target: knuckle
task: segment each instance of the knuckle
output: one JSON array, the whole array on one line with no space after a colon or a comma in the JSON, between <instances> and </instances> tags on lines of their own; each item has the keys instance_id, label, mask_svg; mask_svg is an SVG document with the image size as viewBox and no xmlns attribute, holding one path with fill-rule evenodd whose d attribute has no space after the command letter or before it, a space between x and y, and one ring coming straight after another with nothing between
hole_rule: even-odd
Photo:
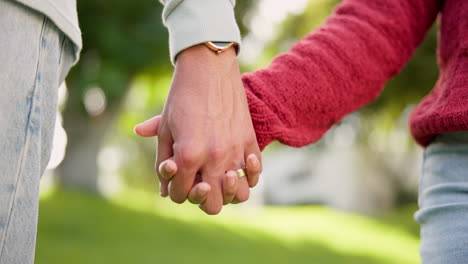
<instances>
[{"instance_id":1,"label":"knuckle","mask_svg":"<svg viewBox=\"0 0 468 264\"><path fill-rule=\"evenodd\" d=\"M209 148L208 153L210 159L215 161L219 161L223 159L226 155L228 150L226 146L222 144L217 144L213 145Z\"/></svg>"},{"instance_id":2,"label":"knuckle","mask_svg":"<svg viewBox=\"0 0 468 264\"><path fill-rule=\"evenodd\" d=\"M191 149L185 148L178 152L178 160L181 166L184 167L192 167L196 166L197 163L201 156L200 152L196 151L195 149Z\"/></svg>"},{"instance_id":3,"label":"knuckle","mask_svg":"<svg viewBox=\"0 0 468 264\"><path fill-rule=\"evenodd\" d=\"M258 144L255 134L251 134L253 135L247 137L246 144L249 146L257 145Z\"/></svg>"},{"instance_id":4,"label":"knuckle","mask_svg":"<svg viewBox=\"0 0 468 264\"><path fill-rule=\"evenodd\" d=\"M238 153L242 152L243 148L242 144L240 143L236 143L238 142L234 143L233 143L230 148L232 149L230 150L234 153Z\"/></svg>"}]
</instances>

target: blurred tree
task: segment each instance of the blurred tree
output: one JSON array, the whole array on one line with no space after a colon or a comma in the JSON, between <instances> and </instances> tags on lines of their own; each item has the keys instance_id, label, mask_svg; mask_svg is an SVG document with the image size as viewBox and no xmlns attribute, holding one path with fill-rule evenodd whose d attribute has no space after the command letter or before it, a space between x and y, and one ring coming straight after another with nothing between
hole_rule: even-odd
<instances>
[{"instance_id":1,"label":"blurred tree","mask_svg":"<svg viewBox=\"0 0 468 264\"><path fill-rule=\"evenodd\" d=\"M134 78L139 75L157 76L167 76L172 70L168 56L167 32L161 21L162 6L155 0L116 0L111 2L104 0L78 0L78 11L83 34L84 47L80 61L73 69L67 79L69 94L67 104L63 113L64 117L64 126L68 134L67 155L58 169L60 184L65 187L97 191L98 168L97 157L107 134L112 125L121 112L122 104ZM250 7L254 5L255 1L238 1L237 8L237 14L240 18ZM245 28L239 18L241 29Z\"/></svg>"},{"instance_id":2,"label":"blurred tree","mask_svg":"<svg viewBox=\"0 0 468 264\"><path fill-rule=\"evenodd\" d=\"M163 71L170 71L168 63L167 33L160 20L162 8L156 1L146 0L136 0L132 1L118 0L111 2L100 0L80 0L77 5L83 32L84 47L80 63L74 67L67 80L69 91L68 101L64 113L64 126L68 134L67 155L59 168L60 182L67 187L73 187L84 188L92 191L96 189L98 169L96 159L104 138L110 126L118 114L122 100L134 75L142 71L148 70L157 74ZM98 113L88 113L84 103L85 96L90 88L101 89L104 94L105 98L87 98L92 101L105 99L105 104Z\"/></svg>"}]
</instances>

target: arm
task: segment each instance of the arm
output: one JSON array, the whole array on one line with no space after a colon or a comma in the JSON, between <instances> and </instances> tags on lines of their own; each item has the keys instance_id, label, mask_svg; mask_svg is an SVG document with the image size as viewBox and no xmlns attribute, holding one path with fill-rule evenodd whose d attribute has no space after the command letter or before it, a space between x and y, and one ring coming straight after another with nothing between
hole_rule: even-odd
<instances>
[{"instance_id":1,"label":"arm","mask_svg":"<svg viewBox=\"0 0 468 264\"><path fill-rule=\"evenodd\" d=\"M172 170L174 178L164 177L164 173L159 173L162 197L169 195L174 202L181 203L198 190L209 192L201 205L201 209L210 214L219 213L224 202L236 201L241 202L249 197L249 187L256 184L255 177L235 179L233 187L225 188L232 177L225 177L227 171L240 169L245 166L248 155L253 153L260 161L260 153L248 109L246 96L242 84L234 47L218 55L199 43L207 41L232 41L240 38L234 16L233 7L234 1L224 0L173 0L165 1L166 5L163 16L171 37L171 58L176 67L169 94L160 119L158 131L150 128L155 126L150 122L136 128L136 133L149 136L158 134L158 148L156 168L160 168L161 162L171 159L177 167ZM142 133L146 126L152 133ZM235 194L228 190L236 190Z\"/></svg>"},{"instance_id":2,"label":"arm","mask_svg":"<svg viewBox=\"0 0 468 264\"><path fill-rule=\"evenodd\" d=\"M166 159L173 158L178 167L176 174L171 180L169 186L169 196L174 202L181 203L186 200L192 187L199 182L205 182L211 186L211 190L201 208L209 214L217 214L221 210L223 203L223 179L227 171L240 169L245 166L245 159L250 154L254 154L260 157L260 153L255 136L244 89L242 84L234 48L220 54L216 54L203 45L197 45L180 53L168 97L162 114L158 132L157 169ZM236 196L239 201L246 201L249 195L249 187L246 177L239 179L239 186ZM163 186L167 181L159 175Z\"/></svg>"},{"instance_id":3,"label":"arm","mask_svg":"<svg viewBox=\"0 0 468 264\"><path fill-rule=\"evenodd\" d=\"M369 103L379 95L387 81L401 70L422 40L438 14L442 0L348 0L341 4L323 26L294 45L289 52L276 58L269 67L243 76L243 81L247 94L250 109L259 144L262 149L276 139L285 144L297 147L309 144L317 140L333 125L345 115Z\"/></svg>"}]
</instances>

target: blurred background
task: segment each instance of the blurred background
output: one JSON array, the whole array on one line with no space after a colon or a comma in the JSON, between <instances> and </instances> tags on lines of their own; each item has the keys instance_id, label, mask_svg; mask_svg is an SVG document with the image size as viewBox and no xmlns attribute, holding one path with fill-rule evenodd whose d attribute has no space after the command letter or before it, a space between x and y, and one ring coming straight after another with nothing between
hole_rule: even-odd
<instances>
[{"instance_id":1,"label":"blurred background","mask_svg":"<svg viewBox=\"0 0 468 264\"><path fill-rule=\"evenodd\" d=\"M417 206L417 188L422 152L408 134L407 119L413 107L432 87L437 77L436 57L436 29L432 29L408 66L394 80L390 81L379 99L365 108L346 117L316 144L298 150L273 143L264 152L264 171L259 186L254 189L249 202L239 205L230 205L218 216L207 216L194 205L175 205L168 199L160 199L154 167L156 140L139 138L133 133L133 126L161 112L170 83L173 68L168 59L167 33L161 22L162 5L154 0L114 0L111 6L105 0L79 0L78 5L85 46L81 60L60 89L60 101L53 156L42 182L36 263L220 263L418 263L418 227L412 218ZM236 12L243 36L243 49L239 59L244 73L267 66L274 56L285 51L296 41L320 25L340 1L336 0L238 0Z\"/></svg>"}]
</instances>

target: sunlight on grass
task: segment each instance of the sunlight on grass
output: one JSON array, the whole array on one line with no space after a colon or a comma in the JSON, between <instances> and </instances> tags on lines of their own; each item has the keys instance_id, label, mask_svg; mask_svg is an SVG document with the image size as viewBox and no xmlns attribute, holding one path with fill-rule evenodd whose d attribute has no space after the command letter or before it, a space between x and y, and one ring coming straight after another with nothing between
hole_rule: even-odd
<instances>
[{"instance_id":1,"label":"sunlight on grass","mask_svg":"<svg viewBox=\"0 0 468 264\"><path fill-rule=\"evenodd\" d=\"M206 216L199 209L192 205L175 205L167 199L160 199L143 192L129 191L108 201L96 197L80 194L58 193L42 196L37 256L37 263L126 263L126 256L139 256L130 263L160 263L155 260L185 263L190 259L190 263L219 263L220 258L225 259L224 263L410 263L418 263L418 238L397 227L366 217L342 213L322 207L273 207L254 210L240 206L231 206L218 216ZM90 250L95 254L92 259L82 254ZM49 260L57 251L61 252L55 262Z\"/></svg>"},{"instance_id":2,"label":"sunlight on grass","mask_svg":"<svg viewBox=\"0 0 468 264\"><path fill-rule=\"evenodd\" d=\"M369 217L343 213L328 208L311 206L305 207L268 207L258 210L239 210L240 208L226 208L218 217L206 216L197 208L191 204L177 205L166 199L157 206L151 207L151 196L143 193L130 192L122 196L118 197L113 201L118 204L130 208L150 211L183 220L192 222L196 220L201 222L220 225L233 230L252 229L265 232L287 243L294 244L305 240L318 241L335 250L345 253L350 253L391 259L398 263L418 263L418 254L419 240L397 228L393 228Z\"/></svg>"}]
</instances>

